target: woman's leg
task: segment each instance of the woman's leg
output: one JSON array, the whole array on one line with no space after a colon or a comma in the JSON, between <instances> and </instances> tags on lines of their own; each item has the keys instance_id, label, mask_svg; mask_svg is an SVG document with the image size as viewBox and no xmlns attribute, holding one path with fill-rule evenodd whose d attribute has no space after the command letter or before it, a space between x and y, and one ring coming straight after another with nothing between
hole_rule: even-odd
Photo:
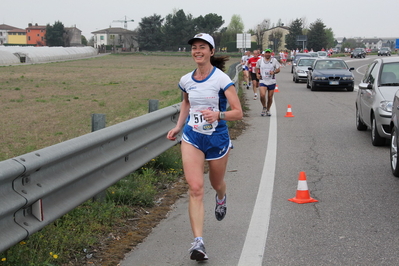
<instances>
[{"instance_id":1,"label":"woman's leg","mask_svg":"<svg viewBox=\"0 0 399 266\"><path fill-rule=\"evenodd\" d=\"M204 216L204 206L203 202L204 188L204 180L203 176L204 170L204 155L202 151L196 148L190 144L182 141L181 147L182 155L183 166L185 177L189 186L189 213L190 221L194 237L202 237L203 232Z\"/></svg>"},{"instance_id":2,"label":"woman's leg","mask_svg":"<svg viewBox=\"0 0 399 266\"><path fill-rule=\"evenodd\" d=\"M209 174L210 182L212 186L215 190L217 194L219 199L222 200L224 197L226 193L226 184L224 180L228 159L228 152L225 156L217 160L213 160L209 161Z\"/></svg>"}]
</instances>

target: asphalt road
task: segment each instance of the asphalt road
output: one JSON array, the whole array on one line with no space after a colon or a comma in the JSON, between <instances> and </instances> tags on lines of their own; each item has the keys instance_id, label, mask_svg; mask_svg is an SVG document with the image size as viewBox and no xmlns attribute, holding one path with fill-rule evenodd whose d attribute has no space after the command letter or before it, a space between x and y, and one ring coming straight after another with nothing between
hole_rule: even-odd
<instances>
[{"instance_id":1,"label":"asphalt road","mask_svg":"<svg viewBox=\"0 0 399 266\"><path fill-rule=\"evenodd\" d=\"M244 266L271 265L399 265L397 250L399 243L399 180L391 174L389 158L389 146L375 147L371 144L370 131L360 132L355 128L355 101L357 92L335 91L310 91L304 83L295 84L292 80L291 68L287 65L277 77L279 92L275 92L272 117L260 117L261 107L259 100L252 100L252 90L245 90L248 105L247 130L235 141L230 157L226 178L228 189L228 209L226 218L220 222L214 218L214 194L205 175L207 185L205 199L206 213L204 235L205 244L209 258L205 265L240 265ZM189 259L188 250L191 246L192 237L187 210L188 199L187 195L177 202L167 218L155 228L150 236L124 259L120 265L198 265ZM306 172L307 183L311 196L319 201L315 203L299 204L289 201L296 193L300 171ZM364 59L348 59L348 65L355 67L356 85L372 57ZM285 117L289 104L294 117Z\"/></svg>"}]
</instances>

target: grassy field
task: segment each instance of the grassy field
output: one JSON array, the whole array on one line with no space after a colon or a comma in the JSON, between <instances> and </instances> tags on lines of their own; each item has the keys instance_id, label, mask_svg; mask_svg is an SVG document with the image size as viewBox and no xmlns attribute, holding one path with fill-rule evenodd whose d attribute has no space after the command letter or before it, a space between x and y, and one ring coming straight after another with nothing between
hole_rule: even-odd
<instances>
[{"instance_id":1,"label":"grassy field","mask_svg":"<svg viewBox=\"0 0 399 266\"><path fill-rule=\"evenodd\" d=\"M0 160L4 160L76 137L91 132L91 114L96 113L106 114L107 127L114 124L148 113L148 100L153 99L158 99L160 109L180 101L181 94L177 84L182 75L194 69L195 65L188 52L186 56L172 56L133 54L121 55L110 55L83 60L43 64L16 66L0 67L0 108L1 112L0 121ZM229 65L239 59L228 61Z\"/></svg>"}]
</instances>

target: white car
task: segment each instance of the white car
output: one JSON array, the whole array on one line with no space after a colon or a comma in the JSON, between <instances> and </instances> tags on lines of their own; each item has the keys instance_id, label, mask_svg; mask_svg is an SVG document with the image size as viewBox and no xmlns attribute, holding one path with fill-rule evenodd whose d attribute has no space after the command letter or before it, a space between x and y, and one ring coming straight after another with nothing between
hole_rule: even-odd
<instances>
[{"instance_id":1,"label":"white car","mask_svg":"<svg viewBox=\"0 0 399 266\"><path fill-rule=\"evenodd\" d=\"M328 53L325 51L320 51L316 52L318 53L318 58L328 58Z\"/></svg>"}]
</instances>

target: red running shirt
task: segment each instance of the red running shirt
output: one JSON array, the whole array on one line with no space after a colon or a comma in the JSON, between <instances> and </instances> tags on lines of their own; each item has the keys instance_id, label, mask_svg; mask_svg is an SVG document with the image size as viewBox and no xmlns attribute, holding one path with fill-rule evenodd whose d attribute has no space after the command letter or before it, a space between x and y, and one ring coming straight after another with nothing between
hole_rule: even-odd
<instances>
[{"instance_id":1,"label":"red running shirt","mask_svg":"<svg viewBox=\"0 0 399 266\"><path fill-rule=\"evenodd\" d=\"M250 72L255 73L255 69L257 61L261 58L259 57L252 57L248 59L248 62L250 66Z\"/></svg>"}]
</instances>

